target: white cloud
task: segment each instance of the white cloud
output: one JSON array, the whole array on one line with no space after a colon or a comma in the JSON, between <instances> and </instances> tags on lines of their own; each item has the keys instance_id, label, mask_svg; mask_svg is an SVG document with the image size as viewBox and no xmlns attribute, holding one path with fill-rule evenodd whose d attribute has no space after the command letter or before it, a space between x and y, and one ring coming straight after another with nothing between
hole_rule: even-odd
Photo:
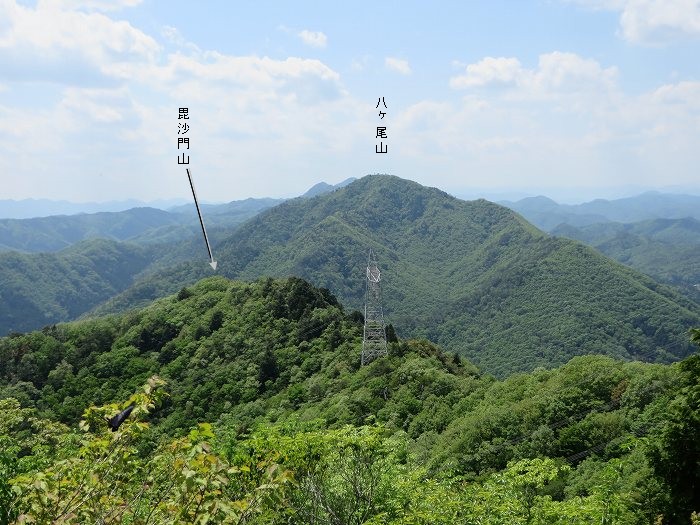
<instances>
[{"instance_id":1,"label":"white cloud","mask_svg":"<svg viewBox=\"0 0 700 525\"><path fill-rule=\"evenodd\" d=\"M314 47L322 48L326 47L327 43L327 36L323 32L317 31L310 31L305 29L299 32L298 35L305 44Z\"/></svg>"},{"instance_id":2,"label":"white cloud","mask_svg":"<svg viewBox=\"0 0 700 525\"><path fill-rule=\"evenodd\" d=\"M607 89L614 87L617 81L618 72L616 67L603 68L596 60L583 58L575 53L554 52L540 55L537 70L531 72L531 78L534 85L543 90L549 91L570 92L568 93L592 90Z\"/></svg>"},{"instance_id":3,"label":"white cloud","mask_svg":"<svg viewBox=\"0 0 700 525\"><path fill-rule=\"evenodd\" d=\"M194 168L209 175L198 180L203 198L212 198L223 193L231 197L295 194L300 183L310 185L324 177L328 165L340 158L348 159L363 130L359 123L366 108L347 95L338 73L320 60L296 57L237 56L201 49L185 40L175 27L164 27L160 38L178 49L170 54L153 38L110 14L70 9L58 2L27 7L5 0L0 0L0 61L3 65L3 85L16 98L27 80L42 82L47 94L40 103L16 107L0 106L0 116L7 131L0 130L0 168L14 167L18 174L13 196L46 194L58 198L103 200L140 192L143 196L172 196L176 153L177 107L191 107ZM27 64L24 70L9 71L5 64ZM47 180L46 175L58 166L62 176ZM357 175L343 160L342 175ZM308 158L319 159L311 169Z\"/></svg>"},{"instance_id":4,"label":"white cloud","mask_svg":"<svg viewBox=\"0 0 700 525\"><path fill-rule=\"evenodd\" d=\"M202 51L197 45L191 42L187 41L177 28L165 25L161 30L162 37L168 42L181 49L183 49L191 53L199 55Z\"/></svg>"},{"instance_id":5,"label":"white cloud","mask_svg":"<svg viewBox=\"0 0 700 525\"><path fill-rule=\"evenodd\" d=\"M424 101L413 105L395 118L394 134L403 137L396 148L412 160L415 172L425 169L443 173L445 182L461 176L466 186L479 184L505 187L541 185L566 187L572 180L593 188L614 184L657 185L662 179L688 185L697 177L692 168L700 163L700 152L694 142L700 134L700 82L675 82L660 86L641 94L627 94L620 86L618 69L579 55L555 51L541 55L535 66L527 67L513 57L486 57L462 68L462 72L449 81L452 87L466 93L459 103Z\"/></svg>"},{"instance_id":6,"label":"white cloud","mask_svg":"<svg viewBox=\"0 0 700 525\"><path fill-rule=\"evenodd\" d=\"M403 75L409 75L412 71L408 62L408 61L392 57L385 57L385 67L390 70L397 72Z\"/></svg>"},{"instance_id":7,"label":"white cloud","mask_svg":"<svg viewBox=\"0 0 700 525\"><path fill-rule=\"evenodd\" d=\"M700 82L676 82L660 85L638 96L623 93L616 68L576 54L555 51L536 57L486 57L471 64L454 63L451 98L420 101L391 110L390 156L374 155L371 127L377 119L373 103L356 99L345 90L340 73L324 61L300 57L239 56L200 49L171 26L152 36L116 19L113 13L68 9L66 3L39 3L34 8L0 0L0 62L3 73L0 102L0 168L16 173L7 195L101 200L139 195L144 198L188 195L176 162L177 107L191 108L193 168L198 177L198 189L205 200L291 194L332 174L337 179L385 170L414 179L429 172L421 182L449 188L456 181L487 180L495 185L566 183L579 177L593 185L607 185L610 179L661 180L660 174L672 174L676 183L698 176L691 169L700 162L700 149L693 142L700 133ZM376 57L358 57L355 67L377 67ZM41 86L22 98L28 75ZM26 100L45 88L41 101Z\"/></svg>"},{"instance_id":8,"label":"white cloud","mask_svg":"<svg viewBox=\"0 0 700 525\"><path fill-rule=\"evenodd\" d=\"M594 9L602 9L620 12L620 35L629 42L640 44L662 44L689 37L700 38L700 0L570 0L577 4Z\"/></svg>"},{"instance_id":9,"label":"white cloud","mask_svg":"<svg viewBox=\"0 0 700 525\"><path fill-rule=\"evenodd\" d=\"M660 87L653 91L652 98L655 102L666 104L679 104L685 107L690 103L696 111L700 111L700 82L683 81L675 84L667 84Z\"/></svg>"},{"instance_id":10,"label":"white cloud","mask_svg":"<svg viewBox=\"0 0 700 525\"><path fill-rule=\"evenodd\" d=\"M573 53L555 51L540 55L537 68L525 69L517 58L498 57L487 57L474 64L469 64L463 74L450 78L450 86L455 89L479 88L493 86L513 89L521 96L545 96L555 94L573 94L589 91L614 89L617 81L617 71L615 67L604 68L595 60L587 59Z\"/></svg>"},{"instance_id":11,"label":"white cloud","mask_svg":"<svg viewBox=\"0 0 700 525\"><path fill-rule=\"evenodd\" d=\"M154 39L124 21L116 21L101 13L90 13L62 8L63 2L39 2L35 8L21 6L10 0L0 0L0 17L5 18L6 30L0 34L0 56L5 64L8 76L21 80L29 76L32 80L57 81L62 82L69 81L74 72L77 79L106 73L115 63L152 62L160 51L160 47ZM71 68L83 68L80 72L65 71Z\"/></svg>"},{"instance_id":12,"label":"white cloud","mask_svg":"<svg viewBox=\"0 0 700 525\"><path fill-rule=\"evenodd\" d=\"M506 84L514 82L523 74L523 70L519 61L517 58L502 58L486 57L477 63L467 65L464 74L450 79L450 86L456 89L483 86L495 83Z\"/></svg>"},{"instance_id":13,"label":"white cloud","mask_svg":"<svg viewBox=\"0 0 700 525\"><path fill-rule=\"evenodd\" d=\"M131 106L127 90L123 89L112 90L108 89L94 89L68 88L64 93L64 97L59 105L58 109L65 112L61 121L70 122L72 126L76 126L76 118L84 119L83 125L87 127L97 124L111 124L125 121L125 110Z\"/></svg>"},{"instance_id":14,"label":"white cloud","mask_svg":"<svg viewBox=\"0 0 700 525\"><path fill-rule=\"evenodd\" d=\"M627 3L621 15L620 23L623 36L629 41L639 43L661 43L684 36L700 37L700 1L694 0L634 0Z\"/></svg>"}]
</instances>

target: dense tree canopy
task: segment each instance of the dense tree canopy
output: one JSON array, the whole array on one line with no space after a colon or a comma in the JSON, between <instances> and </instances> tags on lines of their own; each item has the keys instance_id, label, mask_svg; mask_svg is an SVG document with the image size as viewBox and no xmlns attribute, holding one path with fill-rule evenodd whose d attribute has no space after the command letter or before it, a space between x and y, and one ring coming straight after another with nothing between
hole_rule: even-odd
<instances>
[{"instance_id":1,"label":"dense tree canopy","mask_svg":"<svg viewBox=\"0 0 700 525\"><path fill-rule=\"evenodd\" d=\"M0 339L0 523L187 523L550 524L554 523L687 524L698 507L698 356L670 365L627 362L602 356L579 356L560 367L513 375L502 381L482 373L464 358L445 352L426 340L400 340L389 344L389 356L359 367L361 315L345 311L330 293L296 278L236 283L219 277L206 279L144 309L117 316L60 325L37 332ZM110 431L106 420L133 404L134 410L117 431Z\"/></svg>"}]
</instances>

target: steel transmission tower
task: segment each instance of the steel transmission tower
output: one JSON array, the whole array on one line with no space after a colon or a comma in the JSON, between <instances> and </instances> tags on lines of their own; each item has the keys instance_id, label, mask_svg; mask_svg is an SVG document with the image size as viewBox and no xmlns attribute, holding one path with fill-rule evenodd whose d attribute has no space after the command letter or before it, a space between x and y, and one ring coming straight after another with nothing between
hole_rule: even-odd
<instances>
[{"instance_id":1,"label":"steel transmission tower","mask_svg":"<svg viewBox=\"0 0 700 525\"><path fill-rule=\"evenodd\" d=\"M373 253L370 248L366 273L366 288L364 322L364 331L363 344L361 358L361 365L366 365L376 358L387 355L387 347L385 327L381 303L380 272Z\"/></svg>"}]
</instances>

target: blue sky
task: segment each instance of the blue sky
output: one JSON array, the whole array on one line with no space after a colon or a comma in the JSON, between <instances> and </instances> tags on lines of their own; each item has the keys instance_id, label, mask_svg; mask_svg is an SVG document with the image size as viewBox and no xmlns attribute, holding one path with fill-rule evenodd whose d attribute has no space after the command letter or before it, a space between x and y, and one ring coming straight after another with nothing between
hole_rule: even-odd
<instances>
[{"instance_id":1,"label":"blue sky","mask_svg":"<svg viewBox=\"0 0 700 525\"><path fill-rule=\"evenodd\" d=\"M409 2L203 2L131 0L47 0L36 2L0 0L0 169L5 173L2 198L51 198L78 201L187 198L188 190L184 167L177 164L177 108L187 106L190 112L190 163L201 198L212 202L255 196L294 196L320 180L331 182L385 171L463 196L509 197L543 193L568 202L633 194L648 189L700 192L700 0L593 0ZM375 154L377 125L387 125L389 154ZM388 102L387 116L380 122L375 105L381 95Z\"/></svg>"}]
</instances>

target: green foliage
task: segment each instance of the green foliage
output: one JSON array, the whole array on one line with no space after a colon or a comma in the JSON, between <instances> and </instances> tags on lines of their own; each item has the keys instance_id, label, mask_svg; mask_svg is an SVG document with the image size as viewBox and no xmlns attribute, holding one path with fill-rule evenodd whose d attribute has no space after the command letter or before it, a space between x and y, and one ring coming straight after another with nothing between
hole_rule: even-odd
<instances>
[{"instance_id":1,"label":"green foliage","mask_svg":"<svg viewBox=\"0 0 700 525\"><path fill-rule=\"evenodd\" d=\"M143 306L154 298L173 293L172 282L191 284L193 276L201 278L207 275L197 263L184 272L172 270L172 265L193 260L193 254L202 252L202 240L196 216L186 213L171 213L149 208L136 208L122 212L58 216L19 220L0 219L0 336L15 331L33 330L48 324L74 319L127 289L137 277L148 276L148 283L142 292L129 295L129 306ZM222 239L245 220L281 201L270 199L248 199L213 208L208 216L208 234L213 243ZM19 252L58 252L54 253L23 253ZM119 308L118 301L110 307Z\"/></svg>"},{"instance_id":2,"label":"green foliage","mask_svg":"<svg viewBox=\"0 0 700 525\"><path fill-rule=\"evenodd\" d=\"M700 354L696 354L681 363L681 388L668 406L668 415L656 441L652 443L652 463L659 476L672 488L671 495L674 515L679 521L692 512L700 508L700 429ZM693 337L697 341L699 332L695 331Z\"/></svg>"},{"instance_id":3,"label":"green foliage","mask_svg":"<svg viewBox=\"0 0 700 525\"><path fill-rule=\"evenodd\" d=\"M35 471L45 467L55 458L63 456L69 451L75 451L76 441L63 425L37 418L33 409L21 408L19 402L12 398L0 399L0 525L7 525L14 522L19 513L11 480L16 476Z\"/></svg>"},{"instance_id":4,"label":"green foliage","mask_svg":"<svg viewBox=\"0 0 700 525\"><path fill-rule=\"evenodd\" d=\"M510 210L485 201L462 202L438 190L390 176L368 176L332 193L309 199L294 199L256 216L234 231L229 228L210 229L222 276L253 280L265 276L298 276L332 292L352 309L362 306L367 247L375 249L382 270L385 313L403 337L427 337L452 352L460 353L488 372L503 378L513 372L562 365L575 355L602 353L620 358L670 363L691 353L684 335L689 327L700 324L700 306L671 290L572 241L547 237ZM124 311L176 292L211 274L203 259L195 260L193 254L203 254L200 237L177 237L178 241L137 245L91 240L58 254L28 257L17 254L0 255L0 282L0 333L37 328L46 324L74 318L100 303L93 315ZM284 316L296 321L302 314L292 302L279 307L293 309ZM203 324L197 334L201 337L214 330ZM289 290L303 302L303 290Z\"/></svg>"},{"instance_id":5,"label":"green foliage","mask_svg":"<svg viewBox=\"0 0 700 525\"><path fill-rule=\"evenodd\" d=\"M696 463L698 358L671 365L625 362L602 356L580 356L555 369L516 374L502 381L483 374L467 360L443 351L425 339L390 342L388 356L359 367L361 326L356 315L347 315L330 293L293 278L240 283L214 276L142 310L117 316L60 325L53 329L0 339L0 411L9 414L0 428L0 464L5 482L0 487L6 523L17 519L93 523L100 512L114 523L341 523L631 523L687 523L694 505ZM105 420L131 404L137 407L118 432L108 432ZM160 380L147 380L156 373L169 383L169 396L163 396ZM83 420L79 434L48 419L74 425ZM19 393L20 400L1 399Z\"/></svg>"},{"instance_id":6,"label":"green foliage","mask_svg":"<svg viewBox=\"0 0 700 525\"><path fill-rule=\"evenodd\" d=\"M10 481L13 493L17 496L16 507L21 510L16 523L57 523L72 524L95 523L147 523L240 524L249 522L264 504L271 505L276 499L275 490L290 479L288 473L263 458L252 470L246 463L239 467L229 464L214 452L209 442L214 436L210 425L203 424L189 432L188 436L164 444L149 455L139 456L137 447L148 425L140 420L156 408L163 399L162 381L153 376L140 392L132 396L127 403L136 406L131 416L116 433L107 431L104 417L119 409L114 405L88 409L80 426L85 433L80 448L74 455L54 463L44 470L21 475Z\"/></svg>"},{"instance_id":7,"label":"green foliage","mask_svg":"<svg viewBox=\"0 0 700 525\"><path fill-rule=\"evenodd\" d=\"M227 443L228 455L234 463L258 463L272 457L293 474L293 483L287 485L281 498L287 507L277 514L290 516L294 523L327 523L362 524L388 506L399 495L393 481L402 469L396 459L397 445L384 438L382 427L345 427L335 430L299 431L293 425L284 427L262 427L247 440Z\"/></svg>"},{"instance_id":8,"label":"green foliage","mask_svg":"<svg viewBox=\"0 0 700 525\"><path fill-rule=\"evenodd\" d=\"M178 295L164 300L147 309L121 316L61 325L54 329L0 340L0 394L21 397L26 405L33 404L45 415L66 422L77 422L83 407L127 396L152 374L157 373L170 380L172 399L158 415L160 428L170 430L188 427L198 420L215 420L234 405L255 400L260 394L275 395L291 384L300 382L319 369L318 356L342 347L344 355L349 356L362 329L347 319L334 297L294 277L283 281L264 279L250 284L234 283L222 278L210 278Z\"/></svg>"}]
</instances>

